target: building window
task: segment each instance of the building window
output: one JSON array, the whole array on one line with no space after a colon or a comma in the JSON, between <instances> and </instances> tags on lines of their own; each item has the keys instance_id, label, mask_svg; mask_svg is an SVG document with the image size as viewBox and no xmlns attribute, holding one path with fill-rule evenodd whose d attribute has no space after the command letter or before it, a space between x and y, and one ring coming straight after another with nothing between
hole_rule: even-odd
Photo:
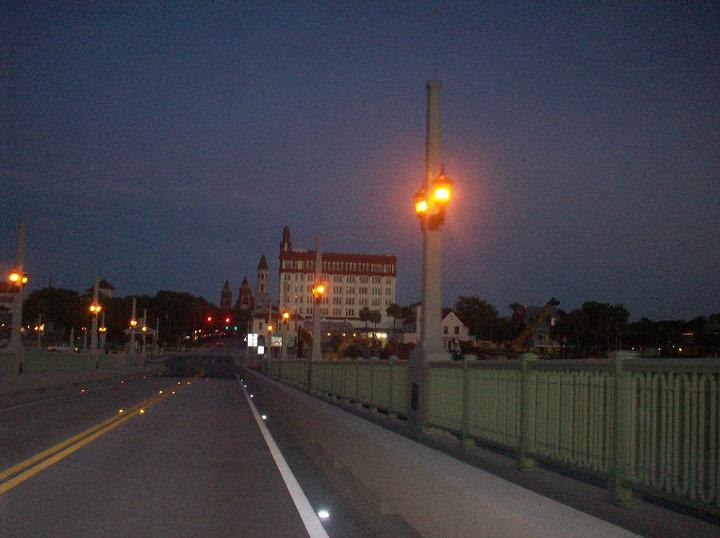
<instances>
[{"instance_id":1,"label":"building window","mask_svg":"<svg viewBox=\"0 0 720 538\"><path fill-rule=\"evenodd\" d=\"M353 287L347 287L346 289L346 293L349 294L354 294L355 292L355 288Z\"/></svg>"},{"instance_id":2,"label":"building window","mask_svg":"<svg viewBox=\"0 0 720 538\"><path fill-rule=\"evenodd\" d=\"M380 304L380 299L372 299L372 305L375 306L379 306Z\"/></svg>"},{"instance_id":3,"label":"building window","mask_svg":"<svg viewBox=\"0 0 720 538\"><path fill-rule=\"evenodd\" d=\"M355 281L355 276L350 275L346 277L346 281L349 283L354 283Z\"/></svg>"},{"instance_id":4,"label":"building window","mask_svg":"<svg viewBox=\"0 0 720 538\"><path fill-rule=\"evenodd\" d=\"M342 286L336 286L334 287L333 288L333 292L336 293L341 294L342 292Z\"/></svg>"},{"instance_id":5,"label":"building window","mask_svg":"<svg viewBox=\"0 0 720 538\"><path fill-rule=\"evenodd\" d=\"M340 297L334 297L333 300L333 304L342 304L342 298Z\"/></svg>"},{"instance_id":6,"label":"building window","mask_svg":"<svg viewBox=\"0 0 720 538\"><path fill-rule=\"evenodd\" d=\"M381 278L379 277L372 277L372 283L377 283L377 284L381 283Z\"/></svg>"},{"instance_id":7,"label":"building window","mask_svg":"<svg viewBox=\"0 0 720 538\"><path fill-rule=\"evenodd\" d=\"M449 327L445 326L443 328L443 334L448 334L448 328Z\"/></svg>"},{"instance_id":8,"label":"building window","mask_svg":"<svg viewBox=\"0 0 720 538\"><path fill-rule=\"evenodd\" d=\"M387 277L386 280L386 284L392 284L392 279L391 277Z\"/></svg>"},{"instance_id":9,"label":"building window","mask_svg":"<svg viewBox=\"0 0 720 538\"><path fill-rule=\"evenodd\" d=\"M340 275L336 275L334 276L333 277L333 281L336 282L342 282L342 276Z\"/></svg>"},{"instance_id":10,"label":"building window","mask_svg":"<svg viewBox=\"0 0 720 538\"><path fill-rule=\"evenodd\" d=\"M358 302L358 304L362 306L363 305L367 305L367 299L365 298L360 298Z\"/></svg>"},{"instance_id":11,"label":"building window","mask_svg":"<svg viewBox=\"0 0 720 538\"><path fill-rule=\"evenodd\" d=\"M354 298L351 298L349 297L345 299L345 304L348 305L354 305Z\"/></svg>"},{"instance_id":12,"label":"building window","mask_svg":"<svg viewBox=\"0 0 720 538\"><path fill-rule=\"evenodd\" d=\"M347 309L346 312L346 316L354 316L355 314L355 313L354 309Z\"/></svg>"},{"instance_id":13,"label":"building window","mask_svg":"<svg viewBox=\"0 0 720 538\"><path fill-rule=\"evenodd\" d=\"M367 294L368 292L368 288L366 287L360 287L359 289L359 293L362 294Z\"/></svg>"},{"instance_id":14,"label":"building window","mask_svg":"<svg viewBox=\"0 0 720 538\"><path fill-rule=\"evenodd\" d=\"M379 288L373 288L372 290L372 294L375 295L380 295L381 293L381 289Z\"/></svg>"},{"instance_id":15,"label":"building window","mask_svg":"<svg viewBox=\"0 0 720 538\"><path fill-rule=\"evenodd\" d=\"M459 326L455 326L454 329L454 333L455 335L459 335L460 331L460 327Z\"/></svg>"},{"instance_id":16,"label":"building window","mask_svg":"<svg viewBox=\"0 0 720 538\"><path fill-rule=\"evenodd\" d=\"M368 281L368 277L366 276L360 276L359 280L361 284L362 283L367 283Z\"/></svg>"}]
</instances>

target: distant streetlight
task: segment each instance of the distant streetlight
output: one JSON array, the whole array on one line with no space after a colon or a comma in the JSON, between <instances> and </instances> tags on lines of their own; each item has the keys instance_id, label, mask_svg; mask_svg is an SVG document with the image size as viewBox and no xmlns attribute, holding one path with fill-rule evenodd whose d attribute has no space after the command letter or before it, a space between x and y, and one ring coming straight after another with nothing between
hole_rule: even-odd
<instances>
[{"instance_id":1,"label":"distant streetlight","mask_svg":"<svg viewBox=\"0 0 720 538\"><path fill-rule=\"evenodd\" d=\"M89 310L92 316L91 341L91 354L96 354L98 351L97 347L98 339L98 316L102 309L101 305L98 303L99 283L99 276L96 274L93 290L93 299L92 304L89 306Z\"/></svg>"},{"instance_id":2,"label":"distant streetlight","mask_svg":"<svg viewBox=\"0 0 720 538\"><path fill-rule=\"evenodd\" d=\"M280 359L287 359L287 346L286 341L287 337L286 335L289 322L290 318L290 312L286 310L282 313L281 317L282 321L281 328L281 346Z\"/></svg>"},{"instance_id":3,"label":"distant streetlight","mask_svg":"<svg viewBox=\"0 0 720 538\"><path fill-rule=\"evenodd\" d=\"M25 228L24 224L20 224L18 230L18 237L16 263L14 268L9 274L7 278L12 285L15 291L13 295L13 304L10 342L7 348L8 352L17 352L22 351L22 321L23 299L23 290L29 279L24 270L25 236Z\"/></svg>"}]
</instances>

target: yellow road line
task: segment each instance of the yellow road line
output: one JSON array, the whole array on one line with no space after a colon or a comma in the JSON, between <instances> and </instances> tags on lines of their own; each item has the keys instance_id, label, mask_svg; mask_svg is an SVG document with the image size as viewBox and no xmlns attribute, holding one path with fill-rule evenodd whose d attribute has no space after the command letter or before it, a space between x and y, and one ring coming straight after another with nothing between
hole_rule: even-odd
<instances>
[{"instance_id":1,"label":"yellow road line","mask_svg":"<svg viewBox=\"0 0 720 538\"><path fill-rule=\"evenodd\" d=\"M12 479L0 484L0 494L5 492L63 458L95 439L138 414L141 408L150 406L176 392L171 389L177 385L171 385L159 391L161 393L127 409L127 414L114 416L85 430L5 470L0 473L0 481L19 472L41 460L46 460ZM186 384L178 382L176 390L182 387ZM48 458L57 452L56 456Z\"/></svg>"},{"instance_id":2,"label":"yellow road line","mask_svg":"<svg viewBox=\"0 0 720 538\"><path fill-rule=\"evenodd\" d=\"M1 472L0 473L0 481L45 458L101 428L113 422L122 418L122 415L118 416L116 415L109 419L93 426L84 431L77 434L27 459ZM128 409L131 412L147 404L158 396L156 396Z\"/></svg>"},{"instance_id":3,"label":"yellow road line","mask_svg":"<svg viewBox=\"0 0 720 538\"><path fill-rule=\"evenodd\" d=\"M54 455L21 473L0 485L0 495L1 495L54 464L80 449L84 446L139 414L140 405L135 410L108 424ZM147 408L160 401L169 397L169 393L155 397L147 402Z\"/></svg>"}]
</instances>

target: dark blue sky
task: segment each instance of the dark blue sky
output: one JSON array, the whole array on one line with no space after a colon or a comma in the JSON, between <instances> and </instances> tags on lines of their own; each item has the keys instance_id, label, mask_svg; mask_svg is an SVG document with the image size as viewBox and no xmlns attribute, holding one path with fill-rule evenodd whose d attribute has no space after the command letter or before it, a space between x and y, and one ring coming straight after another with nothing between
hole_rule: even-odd
<instances>
[{"instance_id":1,"label":"dark blue sky","mask_svg":"<svg viewBox=\"0 0 720 538\"><path fill-rule=\"evenodd\" d=\"M194 292L217 302L221 285L228 277L236 293L243 274L253 274L260 254L267 253L274 273L282 227L289 224L296 247L309 246L316 232L331 250L386 252L398 255L398 299L405 304L419 299L420 234L410 201L423 176L425 80L442 79L445 163L459 190L446 227L444 302L451 305L459 294L484 296L505 313L511 301L538 304L555 295L567 310L589 299L625 303L633 317L686 317L720 311L720 8L717 3L633 4L611 7L563 3L552 9L523 3L494 8L474 3L300 4L214 4L199 9L194 2L169 8L153 2L138 7L39 3L3 7L0 196L0 260L6 269L14 257L16 225L28 220L28 269L35 285L87 288L97 268L123 295L167 288Z\"/></svg>"}]
</instances>

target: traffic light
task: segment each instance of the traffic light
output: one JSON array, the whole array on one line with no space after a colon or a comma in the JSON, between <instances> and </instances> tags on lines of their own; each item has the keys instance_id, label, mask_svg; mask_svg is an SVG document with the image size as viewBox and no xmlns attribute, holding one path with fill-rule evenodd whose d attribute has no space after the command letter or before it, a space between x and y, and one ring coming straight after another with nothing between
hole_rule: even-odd
<instances>
[{"instance_id":1,"label":"traffic light","mask_svg":"<svg viewBox=\"0 0 720 538\"><path fill-rule=\"evenodd\" d=\"M207 318L206 317L208 323L211 323L213 319L211 315L208 315Z\"/></svg>"},{"instance_id":2,"label":"traffic light","mask_svg":"<svg viewBox=\"0 0 720 538\"><path fill-rule=\"evenodd\" d=\"M230 323L231 319L229 316L225 318L225 323L228 324Z\"/></svg>"},{"instance_id":3,"label":"traffic light","mask_svg":"<svg viewBox=\"0 0 720 538\"><path fill-rule=\"evenodd\" d=\"M234 327L234 331L236 332L238 331L238 327L236 324Z\"/></svg>"}]
</instances>

